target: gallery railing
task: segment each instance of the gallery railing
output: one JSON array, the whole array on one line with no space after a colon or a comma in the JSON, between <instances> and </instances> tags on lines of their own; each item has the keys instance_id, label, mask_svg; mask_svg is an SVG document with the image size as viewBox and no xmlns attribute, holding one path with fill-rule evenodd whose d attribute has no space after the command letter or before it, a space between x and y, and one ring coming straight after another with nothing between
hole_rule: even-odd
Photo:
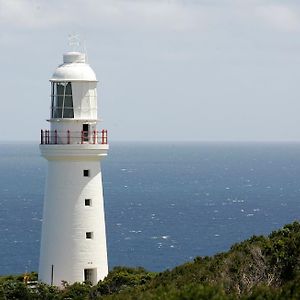
<instances>
[{"instance_id":1,"label":"gallery railing","mask_svg":"<svg viewBox=\"0 0 300 300\"><path fill-rule=\"evenodd\" d=\"M41 130L41 144L77 144L107 144L108 142L107 134L107 130L95 131L86 131L76 132L68 130L63 132L55 130L54 131L46 130Z\"/></svg>"}]
</instances>

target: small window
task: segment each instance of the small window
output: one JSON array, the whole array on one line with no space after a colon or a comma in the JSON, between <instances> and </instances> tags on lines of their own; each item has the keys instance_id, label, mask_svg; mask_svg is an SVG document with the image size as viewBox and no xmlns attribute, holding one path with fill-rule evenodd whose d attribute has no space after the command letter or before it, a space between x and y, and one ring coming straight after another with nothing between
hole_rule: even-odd
<instances>
[{"instance_id":1,"label":"small window","mask_svg":"<svg viewBox=\"0 0 300 300\"><path fill-rule=\"evenodd\" d=\"M86 232L86 239L93 239L93 232Z\"/></svg>"},{"instance_id":2,"label":"small window","mask_svg":"<svg viewBox=\"0 0 300 300\"><path fill-rule=\"evenodd\" d=\"M89 177L90 175L90 171L88 170L83 170L83 176L85 177Z\"/></svg>"},{"instance_id":3,"label":"small window","mask_svg":"<svg viewBox=\"0 0 300 300\"><path fill-rule=\"evenodd\" d=\"M85 206L91 206L91 199L85 199Z\"/></svg>"}]
</instances>

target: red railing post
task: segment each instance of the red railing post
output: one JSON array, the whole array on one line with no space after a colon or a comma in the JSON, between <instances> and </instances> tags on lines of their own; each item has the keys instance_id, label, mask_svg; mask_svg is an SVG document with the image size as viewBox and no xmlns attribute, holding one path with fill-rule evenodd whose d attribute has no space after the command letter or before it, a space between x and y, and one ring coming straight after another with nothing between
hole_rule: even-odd
<instances>
[{"instance_id":1,"label":"red railing post","mask_svg":"<svg viewBox=\"0 0 300 300\"><path fill-rule=\"evenodd\" d=\"M57 134L57 130L55 130L54 133L54 143L57 144L58 139Z\"/></svg>"},{"instance_id":2,"label":"red railing post","mask_svg":"<svg viewBox=\"0 0 300 300\"><path fill-rule=\"evenodd\" d=\"M102 130L101 133L101 144L104 144L104 130Z\"/></svg>"},{"instance_id":3,"label":"red railing post","mask_svg":"<svg viewBox=\"0 0 300 300\"><path fill-rule=\"evenodd\" d=\"M96 144L96 132L94 129L93 134L93 144Z\"/></svg>"},{"instance_id":4,"label":"red railing post","mask_svg":"<svg viewBox=\"0 0 300 300\"><path fill-rule=\"evenodd\" d=\"M41 132L41 144L44 144L43 131L42 129Z\"/></svg>"},{"instance_id":5,"label":"red railing post","mask_svg":"<svg viewBox=\"0 0 300 300\"><path fill-rule=\"evenodd\" d=\"M107 144L107 130L104 130L104 128L101 132L101 144Z\"/></svg>"},{"instance_id":6,"label":"red railing post","mask_svg":"<svg viewBox=\"0 0 300 300\"><path fill-rule=\"evenodd\" d=\"M70 144L70 130L68 130L67 133L67 144Z\"/></svg>"}]
</instances>

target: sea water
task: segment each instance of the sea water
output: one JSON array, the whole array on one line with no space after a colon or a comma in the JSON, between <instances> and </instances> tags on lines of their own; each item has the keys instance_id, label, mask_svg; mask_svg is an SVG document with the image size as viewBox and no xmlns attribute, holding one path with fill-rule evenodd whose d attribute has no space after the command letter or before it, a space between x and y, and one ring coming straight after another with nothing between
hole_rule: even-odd
<instances>
[{"instance_id":1,"label":"sea water","mask_svg":"<svg viewBox=\"0 0 300 300\"><path fill-rule=\"evenodd\" d=\"M142 266L151 271L161 271L191 260L196 256L212 255L229 249L231 245L255 235L267 234L285 224L299 219L300 213L300 143L111 143L108 157L104 159L102 164L109 265L110 269L117 265ZM12 274L38 270L38 262L42 217L43 197L47 162L39 156L38 144L1 143L0 148L0 274Z\"/></svg>"}]
</instances>

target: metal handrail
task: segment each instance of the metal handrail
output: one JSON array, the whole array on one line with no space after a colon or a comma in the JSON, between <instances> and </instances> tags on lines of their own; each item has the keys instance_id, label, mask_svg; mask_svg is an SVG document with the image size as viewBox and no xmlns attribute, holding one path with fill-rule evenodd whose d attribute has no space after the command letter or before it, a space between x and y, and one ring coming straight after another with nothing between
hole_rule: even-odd
<instances>
[{"instance_id":1,"label":"metal handrail","mask_svg":"<svg viewBox=\"0 0 300 300\"><path fill-rule=\"evenodd\" d=\"M99 131L71 131L69 130L65 131L61 131L53 130L55 131L45 130L41 130L41 145L47 144L51 145L56 144L107 144L108 142L107 130L103 130Z\"/></svg>"}]
</instances>

